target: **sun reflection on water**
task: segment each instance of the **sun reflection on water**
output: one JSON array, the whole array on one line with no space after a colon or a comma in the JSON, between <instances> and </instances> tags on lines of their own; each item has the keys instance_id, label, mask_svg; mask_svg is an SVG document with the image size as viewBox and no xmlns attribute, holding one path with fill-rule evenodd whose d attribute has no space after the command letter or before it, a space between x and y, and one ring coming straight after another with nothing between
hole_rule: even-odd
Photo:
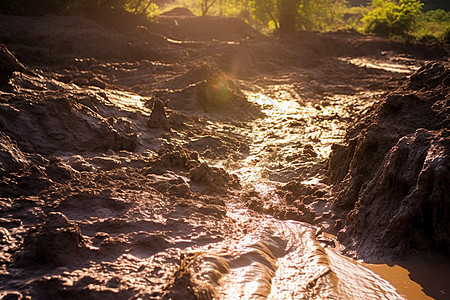
<instances>
[{"instance_id":1,"label":"sun reflection on water","mask_svg":"<svg viewBox=\"0 0 450 300\"><path fill-rule=\"evenodd\" d=\"M369 93L361 93L353 96L345 95L336 95L332 97L324 97L323 101L303 99L296 91L296 84L277 84L260 90L244 91L249 101L259 105L266 117L253 121L248 128L236 129L251 140L249 155L240 163L241 167L233 171L239 175L242 181L255 186L258 191L267 194L271 194L273 185L272 181L285 182L291 179L296 178L308 183L317 183L320 179L313 174L306 175L301 172L315 164L325 161L330 156L332 144L342 142L346 129L356 112L364 109L370 105L370 100L376 95Z\"/></svg>"}]
</instances>

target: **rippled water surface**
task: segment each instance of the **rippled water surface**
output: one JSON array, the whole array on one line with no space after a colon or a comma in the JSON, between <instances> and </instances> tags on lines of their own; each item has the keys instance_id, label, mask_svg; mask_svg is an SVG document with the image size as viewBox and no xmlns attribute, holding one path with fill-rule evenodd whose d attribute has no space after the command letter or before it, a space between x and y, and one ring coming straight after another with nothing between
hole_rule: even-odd
<instances>
[{"instance_id":1,"label":"rippled water surface","mask_svg":"<svg viewBox=\"0 0 450 300\"><path fill-rule=\"evenodd\" d=\"M239 202L231 201L227 204L228 216L239 226L246 229L247 234L235 240L227 240L209 247L208 251L199 256L196 267L198 279L211 287L220 299L399 299L403 298L390 283L360 263L339 255L335 250L321 246L316 237L320 228L302 222L278 220L270 216L245 209ZM323 170L315 170L330 154L332 144L340 142L345 135L345 131L355 112L362 111L370 105L374 95L369 93L363 93L356 95L338 95L326 98L319 102L301 98L296 91L298 87L293 84L278 84L261 88L255 87L245 92L249 100L261 106L266 116L251 123L249 127L234 129L240 133L249 137L251 141L249 155L236 163L221 163L230 171L238 175L245 186L254 189L264 197L265 201L276 204L284 201L275 193L277 185L294 178L300 179L302 183L325 186Z\"/></svg>"}]
</instances>

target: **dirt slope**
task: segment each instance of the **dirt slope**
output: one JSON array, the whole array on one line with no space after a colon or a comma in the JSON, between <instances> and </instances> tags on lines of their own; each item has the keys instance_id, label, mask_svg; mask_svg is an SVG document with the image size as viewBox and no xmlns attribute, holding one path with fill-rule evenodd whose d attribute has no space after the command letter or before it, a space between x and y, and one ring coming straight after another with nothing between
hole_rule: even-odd
<instances>
[{"instance_id":1,"label":"dirt slope","mask_svg":"<svg viewBox=\"0 0 450 300\"><path fill-rule=\"evenodd\" d=\"M339 232L339 238L357 251L359 257L372 258L399 258L415 249L419 251L434 249L448 253L450 244L448 223L449 200L449 129L450 69L439 63L430 63L417 71L399 88L373 107L350 129L346 138L349 145L345 147L337 146L331 156L330 165L334 180L338 184L335 205L349 214L345 217L345 227Z\"/></svg>"}]
</instances>

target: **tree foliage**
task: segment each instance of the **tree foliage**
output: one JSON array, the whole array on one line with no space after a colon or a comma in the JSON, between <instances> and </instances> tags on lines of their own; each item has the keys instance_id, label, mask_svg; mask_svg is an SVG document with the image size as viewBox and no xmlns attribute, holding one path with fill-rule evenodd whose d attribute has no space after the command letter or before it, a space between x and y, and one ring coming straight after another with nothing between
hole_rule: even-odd
<instances>
[{"instance_id":1,"label":"tree foliage","mask_svg":"<svg viewBox=\"0 0 450 300\"><path fill-rule=\"evenodd\" d=\"M450 43L450 13L440 9L428 11L423 14L420 23L420 28L418 33L418 37L420 41L427 42L441 42Z\"/></svg>"},{"instance_id":2,"label":"tree foliage","mask_svg":"<svg viewBox=\"0 0 450 300\"><path fill-rule=\"evenodd\" d=\"M280 35L288 35L298 30L326 30L335 29L344 25L343 18L346 7L346 0L259 0L255 0L253 13L255 18L263 24L271 24L279 31Z\"/></svg>"},{"instance_id":3,"label":"tree foliage","mask_svg":"<svg viewBox=\"0 0 450 300\"><path fill-rule=\"evenodd\" d=\"M78 9L92 11L119 10L147 16L154 16L159 6L170 2L172 6L183 6L188 8L198 15L210 15L239 17L248 23L266 33L272 31L282 37L294 34L300 30L309 30L326 31L347 28L355 29L366 33L392 37L398 37L419 40L425 42L450 42L450 12L440 9L422 12L423 4L418 0L372 0L369 7L348 7L348 2L353 0L0 0L0 13L27 14L35 14L56 13L66 10L74 10Z\"/></svg>"},{"instance_id":4,"label":"tree foliage","mask_svg":"<svg viewBox=\"0 0 450 300\"><path fill-rule=\"evenodd\" d=\"M365 24L365 32L383 36L392 36L407 37L417 29L422 13L422 8L423 4L417 0L373 0L371 4L371 9L366 16L362 20Z\"/></svg>"}]
</instances>

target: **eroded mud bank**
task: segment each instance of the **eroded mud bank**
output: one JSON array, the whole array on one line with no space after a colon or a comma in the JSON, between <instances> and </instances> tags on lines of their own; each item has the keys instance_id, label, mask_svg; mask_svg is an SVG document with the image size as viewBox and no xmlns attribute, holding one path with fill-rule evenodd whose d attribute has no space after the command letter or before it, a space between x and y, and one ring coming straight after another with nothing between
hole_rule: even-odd
<instances>
[{"instance_id":1,"label":"eroded mud bank","mask_svg":"<svg viewBox=\"0 0 450 300\"><path fill-rule=\"evenodd\" d=\"M350 129L346 137L348 147L335 147L330 162L335 182L339 182L335 204L347 214L344 227L339 234L339 238L356 251L359 257L374 259L386 258L397 259L415 251L437 250L448 254L450 240L448 235L449 185L449 95L450 70L440 63L429 63L417 71L400 88L388 95L386 99L375 105Z\"/></svg>"},{"instance_id":2,"label":"eroded mud bank","mask_svg":"<svg viewBox=\"0 0 450 300\"><path fill-rule=\"evenodd\" d=\"M438 46L410 45L348 33L320 34L303 33L289 41L281 42L266 38L236 19L198 18L168 14L157 25L117 20L112 27L107 17L94 21L81 16L0 17L2 47L0 53L0 197L1 295L14 298L53 299L63 298L172 299L216 298L329 299L397 299L402 297L391 284L356 262L337 253L353 251L366 258L395 257L406 254L412 249L448 251L445 223L448 217L448 133L448 70L444 64L429 64L399 88L406 77L429 59L445 59L444 49ZM406 210L410 224L384 229L384 220ZM377 225L361 231L361 224L374 223L368 215L371 203L376 203ZM402 248L381 242L386 236L402 243ZM394 195L397 202L396 211L383 204ZM371 133L380 146L374 150L369 146ZM404 204L409 198L415 205L414 210ZM417 193L407 190L418 181ZM328 170L328 158L331 152L331 179ZM417 219L420 213L434 218ZM339 232L340 244L331 234Z\"/></svg>"}]
</instances>

